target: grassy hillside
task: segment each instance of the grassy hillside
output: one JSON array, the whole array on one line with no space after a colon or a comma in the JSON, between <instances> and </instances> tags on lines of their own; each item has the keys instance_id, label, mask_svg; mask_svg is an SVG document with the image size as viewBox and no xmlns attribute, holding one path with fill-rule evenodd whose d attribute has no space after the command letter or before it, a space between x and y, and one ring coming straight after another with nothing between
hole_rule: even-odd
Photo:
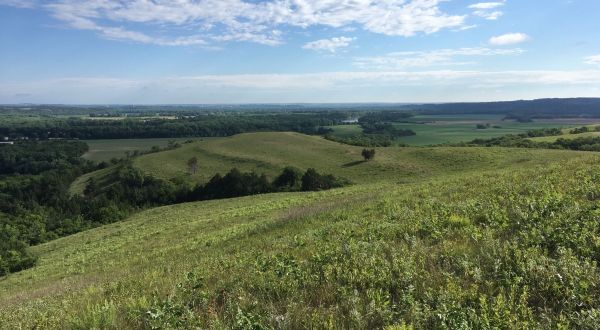
<instances>
[{"instance_id":1,"label":"grassy hillside","mask_svg":"<svg viewBox=\"0 0 600 330\"><path fill-rule=\"evenodd\" d=\"M199 202L152 209L123 222L84 232L35 247L41 259L38 266L0 280L0 322L8 327L109 328L191 327L197 325L219 328L277 327L284 328L341 326L373 329L401 322L421 328L483 327L487 324L502 327L593 326L599 317L594 308L600 307L600 276L596 264L600 251L596 204L600 189L598 176L600 156L573 152L571 160L554 165L526 166L519 170L476 171L409 184L378 183L360 185L318 193L273 194L218 201Z\"/></svg>"},{"instance_id":2,"label":"grassy hillside","mask_svg":"<svg viewBox=\"0 0 600 330\"><path fill-rule=\"evenodd\" d=\"M169 164L196 154L220 172L232 165L248 165L247 169L273 169L283 165L312 166L354 178L360 184L318 193L281 193L176 205L144 211L123 222L105 226L34 247L40 265L0 280L0 324L8 328L191 328L195 326L217 328L380 328L395 324L431 329L480 328L521 328L594 327L600 320L600 274L596 264L600 259L600 238L597 203L600 193L600 155L566 151L444 148L382 149L375 161L347 167L342 166L356 159L355 148L301 135L264 133L198 143L176 150L144 156L146 165L151 160L163 165L144 168L166 177L179 175L181 168Z\"/></svg>"},{"instance_id":3,"label":"grassy hillside","mask_svg":"<svg viewBox=\"0 0 600 330\"><path fill-rule=\"evenodd\" d=\"M204 182L217 173L224 173L235 167L244 171L255 171L273 176L279 173L283 167L292 165L302 169L313 167L324 173L331 173L351 180L357 183L366 183L391 180L404 182L419 180L432 176L472 169L491 169L517 163L523 165L543 162L552 159L568 158L572 154L556 151L541 151L521 149L459 148L378 148L375 159L369 162L363 162L361 152L363 148L337 143L315 136L309 136L296 133L248 133L226 138L203 141L183 146L175 150L146 155L135 159L134 165L150 174L166 179L180 177L197 182ZM199 172L192 176L187 174L187 159L196 156L199 161Z\"/></svg>"}]
</instances>

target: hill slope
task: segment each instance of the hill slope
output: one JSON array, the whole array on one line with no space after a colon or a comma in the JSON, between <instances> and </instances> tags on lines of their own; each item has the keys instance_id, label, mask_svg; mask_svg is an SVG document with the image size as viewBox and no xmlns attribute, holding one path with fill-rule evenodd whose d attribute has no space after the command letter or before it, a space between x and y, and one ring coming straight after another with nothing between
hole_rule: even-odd
<instances>
[{"instance_id":1,"label":"hill slope","mask_svg":"<svg viewBox=\"0 0 600 330\"><path fill-rule=\"evenodd\" d=\"M77 328L190 328L195 326L217 328L324 328L330 326L350 328L378 328L399 323L420 328L520 328L593 327L600 319L600 274L596 264L600 259L597 199L600 195L600 156L594 153L537 150L485 149L440 148L383 151L379 162L364 163L364 171L373 171L369 166L391 169L376 177L381 180L318 193L281 193L176 205L144 211L126 221L70 236L35 247L41 259L38 266L0 280L0 323L8 327ZM241 154L248 159L265 160L258 146L255 155L224 142L217 150L231 159ZM418 168L398 174L393 165L404 160ZM347 169L346 175L360 173L330 160L324 164L333 170ZM354 155L330 151L342 163ZM404 176L413 183L398 184L397 178ZM163 164L175 156L149 155L162 157ZM359 182L369 180L356 174ZM291 148L296 155L303 150Z\"/></svg>"},{"instance_id":2,"label":"hill slope","mask_svg":"<svg viewBox=\"0 0 600 330\"><path fill-rule=\"evenodd\" d=\"M500 168L517 163L538 163L553 159L570 157L574 154L561 152L518 149L460 148L377 148L375 160L368 162L362 162L361 152L363 148L337 143L315 136L310 136L297 133L248 133L226 138L209 140L186 145L175 150L146 155L135 159L134 165L146 172L165 179L180 177L197 182L204 182L217 173L224 173L235 167L244 171L254 171L272 176L277 174L286 166L292 165L304 170L312 166L321 172L334 174L361 183L395 180L414 181L433 176L463 171L467 169L489 169ZM187 159L196 156L199 161L199 169L196 175L191 176L187 174Z\"/></svg>"}]
</instances>

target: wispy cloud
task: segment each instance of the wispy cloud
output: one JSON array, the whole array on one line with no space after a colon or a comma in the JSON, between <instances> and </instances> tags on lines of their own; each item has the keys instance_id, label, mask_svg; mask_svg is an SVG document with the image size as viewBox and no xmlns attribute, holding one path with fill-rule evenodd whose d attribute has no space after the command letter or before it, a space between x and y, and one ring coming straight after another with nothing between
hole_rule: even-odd
<instances>
[{"instance_id":1,"label":"wispy cloud","mask_svg":"<svg viewBox=\"0 0 600 330\"><path fill-rule=\"evenodd\" d=\"M389 70L413 67L422 67L448 65L456 65L467 64L463 61L460 61L459 58L473 57L517 55L525 52L521 49L495 49L483 47L471 48L444 49L429 51L419 51L397 52L387 54L382 56L368 57L363 57L355 59L354 64L358 67L365 69Z\"/></svg>"},{"instance_id":2,"label":"wispy cloud","mask_svg":"<svg viewBox=\"0 0 600 330\"><path fill-rule=\"evenodd\" d=\"M2 4L17 6L26 3L31 7L43 8L51 12L54 17L64 22L71 28L94 31L105 38L171 46L176 45L203 45L210 41L246 41L275 46L283 42L284 36L281 30L285 27L306 28L316 26L332 27L341 29L358 26L367 31L384 35L409 37L418 34L430 34L445 29L457 29L465 25L466 16L449 14L442 11L438 5L445 0L377 0L355 1L319 0L267 0L258 2L247 0L179 0L175 1L161 0L90 0L86 1L72 0L29 0L25 2L13 0L0 0ZM148 31L160 31L153 34Z\"/></svg>"},{"instance_id":3,"label":"wispy cloud","mask_svg":"<svg viewBox=\"0 0 600 330\"><path fill-rule=\"evenodd\" d=\"M334 53L340 49L348 47L355 38L347 37L334 37L334 38L318 40L306 43L302 48L305 49L320 51L326 51Z\"/></svg>"},{"instance_id":4,"label":"wispy cloud","mask_svg":"<svg viewBox=\"0 0 600 330\"><path fill-rule=\"evenodd\" d=\"M473 4L467 7L473 10L473 14L488 20L496 20L504 14L502 10L497 9L505 5L505 1L499 1L497 2L482 2Z\"/></svg>"},{"instance_id":5,"label":"wispy cloud","mask_svg":"<svg viewBox=\"0 0 600 330\"><path fill-rule=\"evenodd\" d=\"M489 39L489 43L493 45L500 46L510 45L522 43L527 41L531 39L527 34L521 33L508 33L510 34L506 34L498 36L493 37Z\"/></svg>"},{"instance_id":6,"label":"wispy cloud","mask_svg":"<svg viewBox=\"0 0 600 330\"><path fill-rule=\"evenodd\" d=\"M585 58L584 59L585 63L588 64L592 65L596 65L600 66L600 55L595 55L593 56L589 56Z\"/></svg>"}]
</instances>

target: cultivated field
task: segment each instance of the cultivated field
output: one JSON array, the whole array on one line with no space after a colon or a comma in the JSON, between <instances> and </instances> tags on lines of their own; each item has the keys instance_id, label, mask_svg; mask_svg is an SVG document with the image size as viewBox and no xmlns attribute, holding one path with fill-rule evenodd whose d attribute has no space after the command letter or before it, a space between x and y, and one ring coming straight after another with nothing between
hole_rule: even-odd
<instances>
[{"instance_id":1,"label":"cultivated field","mask_svg":"<svg viewBox=\"0 0 600 330\"><path fill-rule=\"evenodd\" d=\"M407 119L408 123L396 123L397 128L413 130L417 135L397 138L394 142L407 144L413 146L423 146L450 143L468 142L478 138L485 139L511 134L517 134L524 133L530 130L544 128L565 127L563 128L577 127L589 124L589 119L578 119L560 121L554 120L538 120L528 123L521 123L509 120L504 121L500 115L418 115ZM333 127L334 135L343 138L362 133L359 125L341 125ZM478 129L476 124L490 124L490 128Z\"/></svg>"}]
</instances>

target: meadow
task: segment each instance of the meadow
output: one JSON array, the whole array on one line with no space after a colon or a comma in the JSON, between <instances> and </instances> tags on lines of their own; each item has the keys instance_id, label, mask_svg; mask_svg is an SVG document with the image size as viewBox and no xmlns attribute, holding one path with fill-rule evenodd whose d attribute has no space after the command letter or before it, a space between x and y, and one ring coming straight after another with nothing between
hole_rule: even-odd
<instances>
[{"instance_id":1,"label":"meadow","mask_svg":"<svg viewBox=\"0 0 600 330\"><path fill-rule=\"evenodd\" d=\"M600 260L600 238L597 203L600 193L600 157L596 153L553 150L486 148L379 148L373 161L360 162L361 149L295 133L254 133L186 145L178 149L140 156L134 163L140 169L165 178L185 176L185 159L197 155L202 173L223 172L232 166L269 173L285 165L310 166L354 180L354 185L322 192L269 194L151 208L128 219L42 244L32 249L40 258L38 266L0 279L0 324L7 328L139 329L182 328L286 329L303 328L423 329L574 328L593 329L600 320L600 274L596 263ZM206 173L189 179L203 181Z\"/></svg>"}]
</instances>

